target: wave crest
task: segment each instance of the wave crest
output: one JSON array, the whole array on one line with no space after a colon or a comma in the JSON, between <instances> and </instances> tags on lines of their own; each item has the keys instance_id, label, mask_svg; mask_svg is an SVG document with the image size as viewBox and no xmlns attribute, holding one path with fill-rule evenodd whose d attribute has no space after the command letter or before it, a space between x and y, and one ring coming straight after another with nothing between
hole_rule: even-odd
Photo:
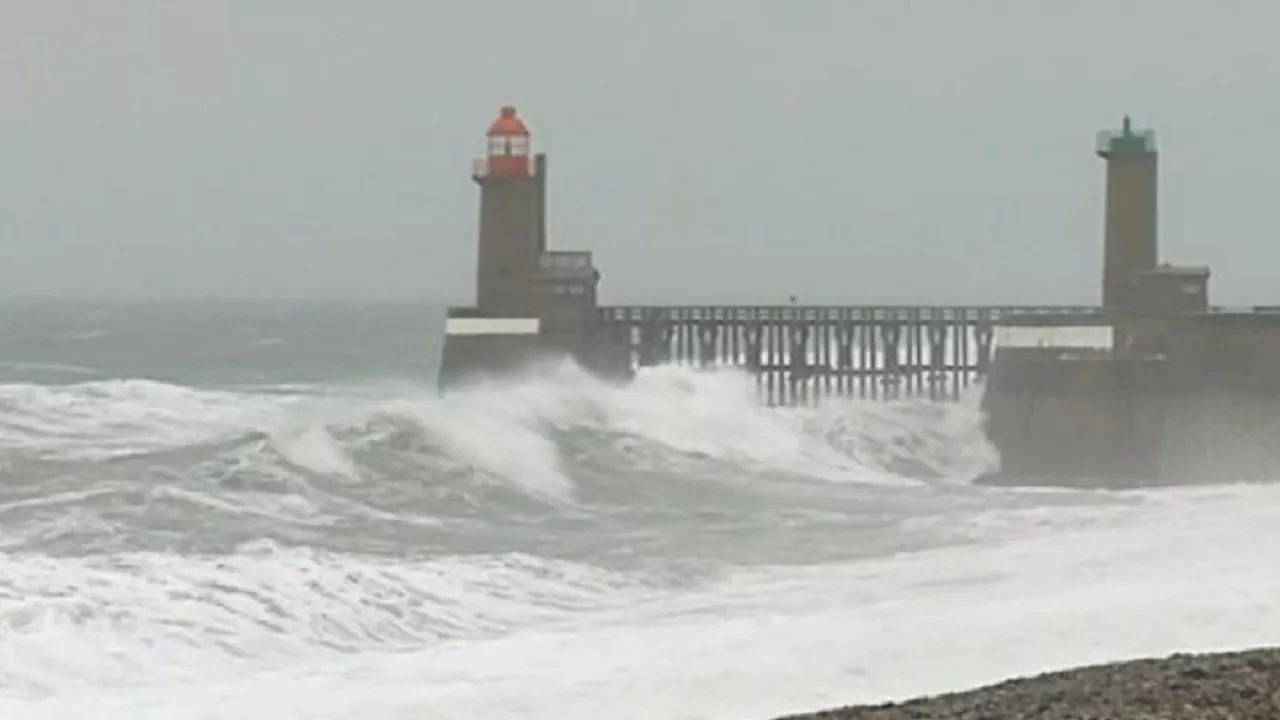
<instances>
[{"instance_id":1,"label":"wave crest","mask_svg":"<svg viewBox=\"0 0 1280 720\"><path fill-rule=\"evenodd\" d=\"M119 380L58 386L0 385L0 447L19 481L0 495L0 522L29 513L31 499L65 477L117 492L115 516L103 515L106 526L128 513L163 517L166 505L197 503L203 512L250 516L319 529L359 517L364 522L389 521L410 505L435 518L469 518L480 507L514 517L553 510L564 515L623 495L652 504L700 485L732 493L796 485L908 486L923 483L961 483L995 465L995 453L983 437L979 413L972 403L830 401L815 407L771 408L757 402L753 378L734 370L661 367L644 370L633 383L622 386L601 382L570 364L541 369L537 375L482 385L441 397L430 388L412 385L230 389L199 389L142 380ZM80 502L70 495L31 517L43 533L63 526L55 515Z\"/></svg>"}]
</instances>

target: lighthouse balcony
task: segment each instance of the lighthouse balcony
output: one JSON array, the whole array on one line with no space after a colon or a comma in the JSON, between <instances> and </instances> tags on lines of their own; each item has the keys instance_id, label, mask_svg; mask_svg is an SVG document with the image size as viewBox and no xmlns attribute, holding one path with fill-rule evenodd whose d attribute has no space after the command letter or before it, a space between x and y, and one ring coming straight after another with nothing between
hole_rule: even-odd
<instances>
[{"instance_id":1,"label":"lighthouse balcony","mask_svg":"<svg viewBox=\"0 0 1280 720\"><path fill-rule=\"evenodd\" d=\"M598 271L594 267L591 251L548 251L542 253L538 259L538 271L540 276L551 278L592 278L598 275Z\"/></svg>"},{"instance_id":2,"label":"lighthouse balcony","mask_svg":"<svg viewBox=\"0 0 1280 720\"><path fill-rule=\"evenodd\" d=\"M492 177L510 178L515 177L530 177L538 175L536 165L531 162L528 156L510 156L491 156L475 158L472 163L472 177L477 180Z\"/></svg>"},{"instance_id":3,"label":"lighthouse balcony","mask_svg":"<svg viewBox=\"0 0 1280 720\"><path fill-rule=\"evenodd\" d=\"M1156 148L1155 131L1148 129L1132 129L1130 130L1101 130L1096 135L1095 151L1099 153L1108 153L1118 150L1126 150L1144 152L1154 152Z\"/></svg>"}]
</instances>

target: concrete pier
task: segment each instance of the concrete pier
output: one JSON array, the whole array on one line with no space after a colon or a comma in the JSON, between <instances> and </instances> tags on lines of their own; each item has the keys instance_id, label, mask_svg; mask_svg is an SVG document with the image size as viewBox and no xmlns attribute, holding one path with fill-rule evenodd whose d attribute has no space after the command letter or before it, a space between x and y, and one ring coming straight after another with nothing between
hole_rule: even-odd
<instances>
[{"instance_id":1,"label":"concrete pier","mask_svg":"<svg viewBox=\"0 0 1280 720\"><path fill-rule=\"evenodd\" d=\"M1151 130L1136 130L1126 116L1120 130L1100 132L1097 152L1107 163L1103 266L1103 308L1092 317L1007 317L998 326L981 402L987 416L987 435L1000 453L1001 471L984 480L993 483L1120 486L1272 479L1280 477L1280 452L1273 448L1280 425L1280 316L1268 307L1233 310L1213 307L1209 301L1209 268L1160 263L1157 236L1157 190L1155 136Z\"/></svg>"}]
</instances>

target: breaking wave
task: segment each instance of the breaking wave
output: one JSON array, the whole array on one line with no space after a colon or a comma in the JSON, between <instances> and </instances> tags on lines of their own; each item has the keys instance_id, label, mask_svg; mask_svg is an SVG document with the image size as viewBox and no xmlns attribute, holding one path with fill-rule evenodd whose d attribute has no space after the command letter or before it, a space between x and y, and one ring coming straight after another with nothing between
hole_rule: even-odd
<instances>
[{"instance_id":1,"label":"breaking wave","mask_svg":"<svg viewBox=\"0 0 1280 720\"><path fill-rule=\"evenodd\" d=\"M232 457L274 467L273 472L371 482L406 469L379 464L385 453L409 460L425 481L464 469L541 499L571 502L585 466L665 472L709 463L751 471L775 471L831 482L894 484L917 482L962 482L990 467L995 455L982 436L978 415L971 404L831 402L815 408L775 409L758 404L751 378L732 370L695 371L668 366L644 372L631 386L611 386L567 365L535 377L479 387L442 398L421 386L281 386L234 390L198 389L144 380L117 380L61 385L0 385L0 451L8 463L116 462L149 458L208 462Z\"/></svg>"},{"instance_id":2,"label":"breaking wave","mask_svg":"<svg viewBox=\"0 0 1280 720\"><path fill-rule=\"evenodd\" d=\"M0 386L0 633L0 716L25 718L189 716L197 705L205 717L410 717L433 709L438 717L556 717L567 708L550 687L574 677L593 698L607 685L623 692L642 664L652 676L672 658L643 660L646 636L684 648L681 627L698 628L703 661L732 657L744 642L786 642L780 618L795 618L803 637L821 645L821 627L851 606L890 616L897 586L928 597L1041 575L999 570L1018 555L965 556L1016 538L1087 532L1117 532L1150 507L1150 497L979 489L968 482L996 462L973 403L831 401L813 408L767 408L758 403L753 378L727 369L650 368L625 387L600 382L569 364L444 396L414 383L314 384L196 388L139 379ZM786 672L766 651L735 686L735 702L709 696L657 710L675 716L688 707L737 708L754 672ZM562 643L592 661L557 676L553 649ZM271 688L288 686L288 700L261 705ZM1205 490L1197 508L1231 501L1227 489L1218 500ZM929 565L928 552L952 553L944 568ZM1226 520L1202 532L1236 532ZM1080 556L1079 573L1093 573L1091 558ZM367 714L375 695L386 714ZM600 709L585 700L578 718Z\"/></svg>"}]
</instances>

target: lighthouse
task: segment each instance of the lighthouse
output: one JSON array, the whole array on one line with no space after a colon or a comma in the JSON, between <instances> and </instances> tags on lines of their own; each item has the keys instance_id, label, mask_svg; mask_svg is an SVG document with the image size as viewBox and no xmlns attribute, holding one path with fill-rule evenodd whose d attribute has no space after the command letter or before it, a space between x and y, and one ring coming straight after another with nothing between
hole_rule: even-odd
<instances>
[{"instance_id":1,"label":"lighthouse","mask_svg":"<svg viewBox=\"0 0 1280 720\"><path fill-rule=\"evenodd\" d=\"M531 156L531 134L514 106L503 106L486 133L486 154L475 161L472 178L480 187L479 235L477 249L476 284L476 304L478 308L499 312L522 311L535 302L533 280L540 255L546 250L545 209L546 164L544 155Z\"/></svg>"},{"instance_id":2,"label":"lighthouse","mask_svg":"<svg viewBox=\"0 0 1280 720\"><path fill-rule=\"evenodd\" d=\"M1156 270L1158 261L1157 214L1157 156L1154 131L1147 129L1135 129L1126 114L1119 130L1104 130L1098 134L1096 152L1107 163L1106 180L1102 305L1111 310L1132 308L1135 300L1135 284L1140 274Z\"/></svg>"},{"instance_id":3,"label":"lighthouse","mask_svg":"<svg viewBox=\"0 0 1280 720\"><path fill-rule=\"evenodd\" d=\"M1099 132L1096 152L1107 164L1106 175L1102 299L1103 308L1112 313L1157 314L1207 311L1209 270L1206 266L1174 265L1160 261L1158 239L1158 157L1154 130L1135 128L1126 114L1119 129Z\"/></svg>"},{"instance_id":4,"label":"lighthouse","mask_svg":"<svg viewBox=\"0 0 1280 720\"><path fill-rule=\"evenodd\" d=\"M474 306L449 308L438 383L443 390L468 377L509 373L546 356L567 356L589 371L615 377L629 373L628 349L603 334L597 303L597 288L601 277L590 251L548 250L547 236L546 189L547 163L545 154L532 152L531 133L513 105L502 106L485 134L484 154L473 162L472 179L480 188Z\"/></svg>"}]
</instances>

